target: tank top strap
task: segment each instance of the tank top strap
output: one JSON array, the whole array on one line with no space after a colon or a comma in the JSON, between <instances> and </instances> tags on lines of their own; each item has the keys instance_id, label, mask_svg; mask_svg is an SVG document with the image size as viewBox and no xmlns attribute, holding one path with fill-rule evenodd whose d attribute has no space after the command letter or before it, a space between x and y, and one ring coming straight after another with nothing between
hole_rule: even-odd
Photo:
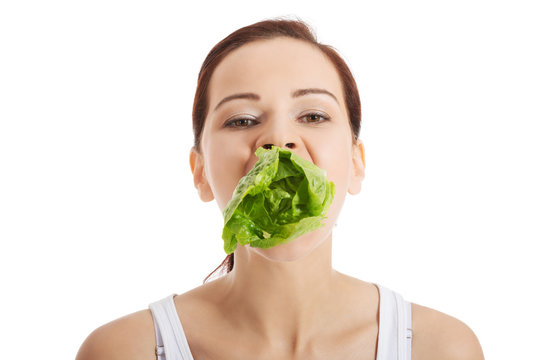
<instances>
[{"instance_id":1,"label":"tank top strap","mask_svg":"<svg viewBox=\"0 0 539 360\"><path fill-rule=\"evenodd\" d=\"M379 331L377 353L377 360L411 360L411 345L412 337L411 314L411 303L404 300L401 295L380 285L374 284L378 287L380 295L379 316Z\"/></svg>"},{"instance_id":2,"label":"tank top strap","mask_svg":"<svg viewBox=\"0 0 539 360\"><path fill-rule=\"evenodd\" d=\"M149 307L152 313L156 335L156 350L155 352L157 360L193 360L186 337L175 307L173 298L176 294L171 294L165 298L156 302L150 304Z\"/></svg>"}]
</instances>

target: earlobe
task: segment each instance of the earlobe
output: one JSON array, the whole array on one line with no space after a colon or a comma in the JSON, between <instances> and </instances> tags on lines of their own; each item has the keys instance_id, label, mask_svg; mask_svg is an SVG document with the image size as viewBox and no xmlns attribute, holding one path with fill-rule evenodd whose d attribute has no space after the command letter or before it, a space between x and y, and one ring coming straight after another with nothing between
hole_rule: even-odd
<instances>
[{"instance_id":1,"label":"earlobe","mask_svg":"<svg viewBox=\"0 0 539 360\"><path fill-rule=\"evenodd\" d=\"M349 193L353 195L358 194L361 190L362 182L365 176L365 166L366 168L365 159L365 154L364 145L362 141L358 139L353 146L353 155L352 159L353 165L350 184L348 190Z\"/></svg>"},{"instance_id":2,"label":"earlobe","mask_svg":"<svg viewBox=\"0 0 539 360\"><path fill-rule=\"evenodd\" d=\"M192 171L194 184L197 190L202 201L207 202L212 201L214 197L213 193L209 184L206 177L204 164L204 159L201 153L197 152L194 148L191 148L189 159L191 171Z\"/></svg>"}]
</instances>

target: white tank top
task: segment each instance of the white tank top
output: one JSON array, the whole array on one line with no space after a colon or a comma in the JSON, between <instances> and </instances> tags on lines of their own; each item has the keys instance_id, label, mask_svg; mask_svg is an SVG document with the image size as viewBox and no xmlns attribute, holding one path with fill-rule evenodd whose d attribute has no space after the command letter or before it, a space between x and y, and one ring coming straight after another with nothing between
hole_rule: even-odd
<instances>
[{"instance_id":1,"label":"white tank top","mask_svg":"<svg viewBox=\"0 0 539 360\"><path fill-rule=\"evenodd\" d=\"M411 303L404 301L400 294L376 284L380 294L378 346L376 360L411 360L411 345L412 337L411 314ZM182 325L175 307L173 298L176 294L172 294L161 300L150 304L149 307L153 315L157 346L155 351L157 360L194 360L191 352Z\"/></svg>"}]
</instances>

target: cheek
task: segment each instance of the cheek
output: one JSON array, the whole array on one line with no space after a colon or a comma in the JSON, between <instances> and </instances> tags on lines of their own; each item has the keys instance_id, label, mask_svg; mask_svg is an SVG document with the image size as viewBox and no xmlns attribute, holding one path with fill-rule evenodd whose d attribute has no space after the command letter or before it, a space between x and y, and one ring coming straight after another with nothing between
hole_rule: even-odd
<instances>
[{"instance_id":1,"label":"cheek","mask_svg":"<svg viewBox=\"0 0 539 360\"><path fill-rule=\"evenodd\" d=\"M244 149L240 143L233 144L227 137L213 136L210 140L205 142L206 166L206 174L210 186L220 209L223 211L231 198L235 188L240 179L244 174L244 168L250 152L248 148Z\"/></svg>"},{"instance_id":2,"label":"cheek","mask_svg":"<svg viewBox=\"0 0 539 360\"><path fill-rule=\"evenodd\" d=\"M327 178L335 184L335 195L333 203L330 209L331 214L335 215L339 212L347 193L350 182L351 156L351 150L346 147L347 143L343 143L339 144L332 144L331 148L324 149L324 151L320 153L319 158L320 166L327 171Z\"/></svg>"},{"instance_id":3,"label":"cheek","mask_svg":"<svg viewBox=\"0 0 539 360\"><path fill-rule=\"evenodd\" d=\"M317 154L317 161L320 167L326 170L329 180L333 181L337 187L337 190L348 182L349 172L351 161L351 150L347 148L345 142L339 143L327 143L322 147L321 145Z\"/></svg>"}]
</instances>

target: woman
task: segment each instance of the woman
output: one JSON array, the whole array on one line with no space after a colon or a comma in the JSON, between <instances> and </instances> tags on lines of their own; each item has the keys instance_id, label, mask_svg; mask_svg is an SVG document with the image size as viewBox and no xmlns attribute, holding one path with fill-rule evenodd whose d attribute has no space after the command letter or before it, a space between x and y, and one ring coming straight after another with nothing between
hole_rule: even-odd
<instances>
[{"instance_id":1,"label":"woman","mask_svg":"<svg viewBox=\"0 0 539 360\"><path fill-rule=\"evenodd\" d=\"M283 244L266 249L240 245L222 264L226 275L183 294L169 297L150 305L150 309L131 314L100 327L90 334L79 350L77 360L97 359L278 359L483 359L481 347L473 332L459 320L434 310L404 301L399 295L386 288L341 274L331 267L332 230L347 193L359 194L365 173L364 147L360 138L360 104L356 84L346 64L332 48L318 43L306 23L288 20L267 20L237 30L214 47L206 59L200 71L193 112L195 143L190 154L190 163L195 186L202 201L216 200L221 212L225 209L239 181L257 162L255 149L276 146L289 149L327 172L327 176L335 185L335 195L323 227Z\"/></svg>"}]
</instances>

